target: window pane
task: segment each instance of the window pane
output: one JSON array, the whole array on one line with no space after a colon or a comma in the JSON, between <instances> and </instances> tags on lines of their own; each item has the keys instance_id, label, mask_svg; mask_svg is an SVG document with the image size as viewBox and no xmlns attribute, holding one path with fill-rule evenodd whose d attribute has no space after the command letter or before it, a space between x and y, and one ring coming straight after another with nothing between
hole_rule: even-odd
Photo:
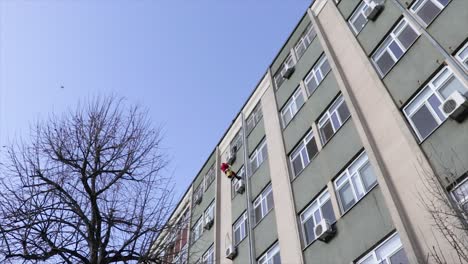
<instances>
[{"instance_id":1,"label":"window pane","mask_svg":"<svg viewBox=\"0 0 468 264\"><path fill-rule=\"evenodd\" d=\"M359 33L366 24L367 22L367 20L362 13L359 13L359 14L356 18L353 23L352 23L356 31L356 33Z\"/></svg>"},{"instance_id":2,"label":"window pane","mask_svg":"<svg viewBox=\"0 0 468 264\"><path fill-rule=\"evenodd\" d=\"M325 60L321 67L321 70L323 77L324 78L326 74L330 71L330 67L329 63L327 59L325 59Z\"/></svg>"},{"instance_id":3,"label":"window pane","mask_svg":"<svg viewBox=\"0 0 468 264\"><path fill-rule=\"evenodd\" d=\"M306 146L309 158L310 161L314 156L315 156L318 151L318 148L315 141L315 138L312 138L307 144Z\"/></svg>"},{"instance_id":4,"label":"window pane","mask_svg":"<svg viewBox=\"0 0 468 264\"><path fill-rule=\"evenodd\" d=\"M332 205L331 200L328 200L325 204L323 204L321 208L323 216L323 217L331 222L335 222L336 219L334 214Z\"/></svg>"},{"instance_id":5,"label":"window pane","mask_svg":"<svg viewBox=\"0 0 468 264\"><path fill-rule=\"evenodd\" d=\"M456 188L453 192L455 198L458 203L460 203L466 201L468 198L468 181L465 181L463 184Z\"/></svg>"},{"instance_id":6,"label":"window pane","mask_svg":"<svg viewBox=\"0 0 468 264\"><path fill-rule=\"evenodd\" d=\"M268 193L266 200L267 198L266 202L267 200L267 212L274 207L273 195L271 191L270 191L269 195Z\"/></svg>"},{"instance_id":7,"label":"window pane","mask_svg":"<svg viewBox=\"0 0 468 264\"><path fill-rule=\"evenodd\" d=\"M404 52L403 51L398 44L394 41L392 41L389 46L390 49L394 55L397 59L401 58Z\"/></svg>"},{"instance_id":8,"label":"window pane","mask_svg":"<svg viewBox=\"0 0 468 264\"><path fill-rule=\"evenodd\" d=\"M349 109L348 109L346 104L344 101L339 107L337 111L338 111L341 121L344 122L350 115Z\"/></svg>"},{"instance_id":9,"label":"window pane","mask_svg":"<svg viewBox=\"0 0 468 264\"><path fill-rule=\"evenodd\" d=\"M312 77L306 84L306 86L309 92L309 94L312 94L315 90L317 87L318 86L316 82L315 77Z\"/></svg>"},{"instance_id":10,"label":"window pane","mask_svg":"<svg viewBox=\"0 0 468 264\"><path fill-rule=\"evenodd\" d=\"M390 260L390 264L409 264L409 261L403 248L402 248L389 258Z\"/></svg>"},{"instance_id":11,"label":"window pane","mask_svg":"<svg viewBox=\"0 0 468 264\"><path fill-rule=\"evenodd\" d=\"M238 230L235 230L234 234L234 238L235 244L238 244L240 242L241 238L240 232L240 228L236 229Z\"/></svg>"},{"instance_id":12,"label":"window pane","mask_svg":"<svg viewBox=\"0 0 468 264\"><path fill-rule=\"evenodd\" d=\"M313 241L315 240L314 230L315 224L312 216L311 218L308 219L307 222L304 223L304 230L305 234L306 244L308 244Z\"/></svg>"},{"instance_id":13,"label":"window pane","mask_svg":"<svg viewBox=\"0 0 468 264\"><path fill-rule=\"evenodd\" d=\"M292 114L290 110L289 109L283 112L283 120L284 126L285 126L289 123L292 118Z\"/></svg>"},{"instance_id":14,"label":"window pane","mask_svg":"<svg viewBox=\"0 0 468 264\"><path fill-rule=\"evenodd\" d=\"M442 112L440 111L439 107L441 104L441 102L438 97L434 94L428 99L428 101L432 108L436 113L440 119L441 120L445 120L446 118Z\"/></svg>"},{"instance_id":15,"label":"window pane","mask_svg":"<svg viewBox=\"0 0 468 264\"><path fill-rule=\"evenodd\" d=\"M437 128L439 124L438 123L426 105L424 105L418 110L417 110L411 118L421 138L422 139L426 138L429 134Z\"/></svg>"},{"instance_id":16,"label":"window pane","mask_svg":"<svg viewBox=\"0 0 468 264\"><path fill-rule=\"evenodd\" d=\"M300 172L301 172L303 168L300 154L299 156L298 156L294 159L292 163L294 172L294 175L298 175L299 173Z\"/></svg>"},{"instance_id":17,"label":"window pane","mask_svg":"<svg viewBox=\"0 0 468 264\"><path fill-rule=\"evenodd\" d=\"M418 35L412 28L408 23L407 25L401 32L398 37L398 38L405 48L408 49L411 44L415 41Z\"/></svg>"},{"instance_id":18,"label":"window pane","mask_svg":"<svg viewBox=\"0 0 468 264\"><path fill-rule=\"evenodd\" d=\"M254 211L255 211L255 215L256 223L258 223L263 217L261 207L261 205L260 205L256 207Z\"/></svg>"},{"instance_id":19,"label":"window pane","mask_svg":"<svg viewBox=\"0 0 468 264\"><path fill-rule=\"evenodd\" d=\"M463 85L456 77L452 76L451 76L449 80L438 90L441 95L446 99L454 92L457 91L463 94L467 92L467 90Z\"/></svg>"},{"instance_id":20,"label":"window pane","mask_svg":"<svg viewBox=\"0 0 468 264\"><path fill-rule=\"evenodd\" d=\"M382 76L386 74L387 74L390 69L395 63L395 62L388 52L389 51L385 51L382 55L376 62L378 68L380 69L381 73Z\"/></svg>"},{"instance_id":21,"label":"window pane","mask_svg":"<svg viewBox=\"0 0 468 264\"><path fill-rule=\"evenodd\" d=\"M281 264L281 262L280 253L278 252L275 256L274 254L273 260L271 264Z\"/></svg>"},{"instance_id":22,"label":"window pane","mask_svg":"<svg viewBox=\"0 0 468 264\"><path fill-rule=\"evenodd\" d=\"M347 211L351 206L355 204L355 200L352 189L350 188L352 188L349 182L348 181L339 191L339 195L343 211Z\"/></svg>"},{"instance_id":23,"label":"window pane","mask_svg":"<svg viewBox=\"0 0 468 264\"><path fill-rule=\"evenodd\" d=\"M365 192L365 190L364 190L360 180L357 176L357 174L356 174L352 176L351 179L353 183L357 197L358 200L362 198L364 196Z\"/></svg>"},{"instance_id":24,"label":"window pane","mask_svg":"<svg viewBox=\"0 0 468 264\"><path fill-rule=\"evenodd\" d=\"M298 111L300 107L304 104L305 100L304 102L304 98L301 91L300 93L299 91L299 93L296 99L296 112Z\"/></svg>"},{"instance_id":25,"label":"window pane","mask_svg":"<svg viewBox=\"0 0 468 264\"><path fill-rule=\"evenodd\" d=\"M373 170L369 162L361 168L359 172L360 173L363 184L366 190L366 192L370 190L375 184L376 182L376 178L374 174Z\"/></svg>"},{"instance_id":26,"label":"window pane","mask_svg":"<svg viewBox=\"0 0 468 264\"><path fill-rule=\"evenodd\" d=\"M331 114L331 118L333 125L333 126L335 129L336 130L341 127L341 124L339 120L338 119L337 113L333 113Z\"/></svg>"},{"instance_id":27,"label":"window pane","mask_svg":"<svg viewBox=\"0 0 468 264\"><path fill-rule=\"evenodd\" d=\"M321 136L322 142L323 143L329 142L328 141L334 133L334 131L330 121L328 120L320 129Z\"/></svg>"},{"instance_id":28,"label":"window pane","mask_svg":"<svg viewBox=\"0 0 468 264\"><path fill-rule=\"evenodd\" d=\"M428 0L418 11L417 14L426 24L427 25L440 13L441 9L435 5L432 1Z\"/></svg>"}]
</instances>

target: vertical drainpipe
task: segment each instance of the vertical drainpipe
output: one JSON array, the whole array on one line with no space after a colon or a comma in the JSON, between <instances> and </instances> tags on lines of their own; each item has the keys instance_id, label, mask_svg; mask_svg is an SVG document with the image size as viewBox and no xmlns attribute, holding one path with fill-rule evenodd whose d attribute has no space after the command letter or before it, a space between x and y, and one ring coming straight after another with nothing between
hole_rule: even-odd
<instances>
[{"instance_id":1,"label":"vertical drainpipe","mask_svg":"<svg viewBox=\"0 0 468 264\"><path fill-rule=\"evenodd\" d=\"M246 123L244 114L245 113L241 112L242 128L242 133L243 137L242 137L244 149L244 160L245 174L244 179L246 188L245 192L246 196L247 209L248 223L248 228L249 250L249 255L250 263L252 264L256 262L255 253L255 242L253 230L254 216L254 212L252 206L252 199L250 189L250 181L251 171L249 161L247 145Z\"/></svg>"}]
</instances>

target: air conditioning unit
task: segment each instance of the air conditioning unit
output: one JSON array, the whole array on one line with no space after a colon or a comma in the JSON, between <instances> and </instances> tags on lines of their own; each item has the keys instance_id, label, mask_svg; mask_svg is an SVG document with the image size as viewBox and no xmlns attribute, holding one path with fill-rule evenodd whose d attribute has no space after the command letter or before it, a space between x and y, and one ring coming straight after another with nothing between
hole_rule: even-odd
<instances>
[{"instance_id":1,"label":"air conditioning unit","mask_svg":"<svg viewBox=\"0 0 468 264\"><path fill-rule=\"evenodd\" d=\"M194 198L194 203L196 204L200 204L202 200L202 196L201 193L197 193Z\"/></svg>"},{"instance_id":2,"label":"air conditioning unit","mask_svg":"<svg viewBox=\"0 0 468 264\"><path fill-rule=\"evenodd\" d=\"M452 119L455 120L460 123L467 117L468 113L468 100L465 93L465 95L463 95L458 91L454 91L439 107L441 111Z\"/></svg>"},{"instance_id":3,"label":"air conditioning unit","mask_svg":"<svg viewBox=\"0 0 468 264\"><path fill-rule=\"evenodd\" d=\"M327 242L334 236L336 232L333 228L330 223L327 219L322 219L316 227L315 225L314 232L314 233L318 240L325 242Z\"/></svg>"},{"instance_id":4,"label":"air conditioning unit","mask_svg":"<svg viewBox=\"0 0 468 264\"><path fill-rule=\"evenodd\" d=\"M235 184L235 191L240 194L242 194L244 192L245 188L245 184L244 180L240 179L241 180L237 180L237 182Z\"/></svg>"},{"instance_id":5,"label":"air conditioning unit","mask_svg":"<svg viewBox=\"0 0 468 264\"><path fill-rule=\"evenodd\" d=\"M204 229L208 230L211 229L212 225L213 227L214 219L210 216L206 216L208 217L205 217Z\"/></svg>"},{"instance_id":6,"label":"air conditioning unit","mask_svg":"<svg viewBox=\"0 0 468 264\"><path fill-rule=\"evenodd\" d=\"M285 68L286 69L284 73L282 75L283 78L288 79L291 77L295 70L295 67L293 66L286 65Z\"/></svg>"},{"instance_id":7,"label":"air conditioning unit","mask_svg":"<svg viewBox=\"0 0 468 264\"><path fill-rule=\"evenodd\" d=\"M383 9L384 7L383 3L378 3L374 0L369 0L368 4L368 8L365 10L364 14L368 20L375 21Z\"/></svg>"},{"instance_id":8,"label":"air conditioning unit","mask_svg":"<svg viewBox=\"0 0 468 264\"><path fill-rule=\"evenodd\" d=\"M233 260L237 255L237 247L236 247L231 244L232 245L229 245L226 249L226 253L225 251L226 258L231 259L229 260Z\"/></svg>"},{"instance_id":9,"label":"air conditioning unit","mask_svg":"<svg viewBox=\"0 0 468 264\"><path fill-rule=\"evenodd\" d=\"M233 147L230 151L227 158L227 163L231 165L235 162L236 158L237 147Z\"/></svg>"}]
</instances>

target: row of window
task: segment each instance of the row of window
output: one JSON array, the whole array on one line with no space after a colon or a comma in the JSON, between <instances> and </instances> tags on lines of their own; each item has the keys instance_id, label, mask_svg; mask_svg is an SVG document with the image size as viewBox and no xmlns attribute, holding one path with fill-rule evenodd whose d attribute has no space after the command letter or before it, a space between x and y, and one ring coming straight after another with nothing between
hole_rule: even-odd
<instances>
[{"instance_id":1,"label":"row of window","mask_svg":"<svg viewBox=\"0 0 468 264\"><path fill-rule=\"evenodd\" d=\"M304 79L304 83L307 90L309 97L314 92L325 77L331 69L326 56L322 54L318 61L314 65ZM280 112L283 128L285 128L297 113L301 107L305 102L305 96L304 96L300 86L298 86L292 96L288 100L282 108Z\"/></svg>"},{"instance_id":2,"label":"row of window","mask_svg":"<svg viewBox=\"0 0 468 264\"><path fill-rule=\"evenodd\" d=\"M192 231L191 240L192 244L196 242L201 236L203 233L205 224L211 220L214 220L215 215L214 212L215 202L213 201L207 208L202 215L195 223L193 226Z\"/></svg>"},{"instance_id":3,"label":"row of window","mask_svg":"<svg viewBox=\"0 0 468 264\"><path fill-rule=\"evenodd\" d=\"M294 47L295 57L297 61L294 61L294 57L290 53L285 60L276 72L273 77L274 82L277 90L284 83L285 79L283 76L288 69L294 66L297 62L304 54L316 36L315 30L311 24L309 24L306 29L302 34L297 42Z\"/></svg>"},{"instance_id":4,"label":"row of window","mask_svg":"<svg viewBox=\"0 0 468 264\"><path fill-rule=\"evenodd\" d=\"M339 95L327 110L321 116L318 121L318 129L322 145L325 145L350 116L350 113L342 95ZM318 146L314 135L312 131L309 131L306 135L293 150L290 154L289 158L293 174L296 176L308 165L318 152Z\"/></svg>"}]
</instances>

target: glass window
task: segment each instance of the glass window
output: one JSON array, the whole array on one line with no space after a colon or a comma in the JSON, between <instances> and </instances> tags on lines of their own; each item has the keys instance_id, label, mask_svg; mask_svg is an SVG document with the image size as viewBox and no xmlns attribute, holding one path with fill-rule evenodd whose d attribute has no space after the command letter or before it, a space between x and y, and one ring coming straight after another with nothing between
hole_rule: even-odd
<instances>
[{"instance_id":1,"label":"glass window","mask_svg":"<svg viewBox=\"0 0 468 264\"><path fill-rule=\"evenodd\" d=\"M242 147L243 143L243 137L242 128L236 135L232 141L231 140L230 147L230 151L235 152L236 152Z\"/></svg>"},{"instance_id":2,"label":"glass window","mask_svg":"<svg viewBox=\"0 0 468 264\"><path fill-rule=\"evenodd\" d=\"M404 250L398 233L395 233L387 239L378 245L370 252L355 263L360 264L373 264L377 263L388 264L409 264L409 261Z\"/></svg>"},{"instance_id":3,"label":"glass window","mask_svg":"<svg viewBox=\"0 0 468 264\"><path fill-rule=\"evenodd\" d=\"M293 170L294 176L297 176L309 163L312 159L318 152L318 148L312 131L310 131L301 141L297 147L291 152L290 156L290 160L291 166Z\"/></svg>"},{"instance_id":4,"label":"glass window","mask_svg":"<svg viewBox=\"0 0 468 264\"><path fill-rule=\"evenodd\" d=\"M277 71L274 76L274 81L276 85L276 89L280 89L279 88L283 83L285 80L285 78L283 76L287 69L295 65L295 63L291 54L285 59L285 60L281 66Z\"/></svg>"},{"instance_id":5,"label":"glass window","mask_svg":"<svg viewBox=\"0 0 468 264\"><path fill-rule=\"evenodd\" d=\"M235 186L238 181L238 179L234 177L233 177L231 181L231 194L232 200L237 194L237 192L235 190ZM237 171L236 175L237 175L242 178L244 178L245 174L245 167L243 166Z\"/></svg>"},{"instance_id":6,"label":"glass window","mask_svg":"<svg viewBox=\"0 0 468 264\"><path fill-rule=\"evenodd\" d=\"M451 192L452 196L457 203L460 207L460 209L464 212L468 212L468 178L462 182L455 187Z\"/></svg>"},{"instance_id":7,"label":"glass window","mask_svg":"<svg viewBox=\"0 0 468 264\"><path fill-rule=\"evenodd\" d=\"M203 258L203 264L215 264L214 248L213 245L203 254L202 260Z\"/></svg>"},{"instance_id":8,"label":"glass window","mask_svg":"<svg viewBox=\"0 0 468 264\"><path fill-rule=\"evenodd\" d=\"M321 117L318 122L318 126L320 134L321 141L323 145L329 141L330 139L343 124L350 116L350 112L349 111L342 95L339 96L333 103L329 108Z\"/></svg>"},{"instance_id":9,"label":"glass window","mask_svg":"<svg viewBox=\"0 0 468 264\"><path fill-rule=\"evenodd\" d=\"M310 23L298 41L295 46L295 50L298 61L299 60L305 52L312 41L315 37L316 33L314 29Z\"/></svg>"},{"instance_id":10,"label":"glass window","mask_svg":"<svg viewBox=\"0 0 468 264\"><path fill-rule=\"evenodd\" d=\"M214 215L215 201L213 201L207 208L204 213L204 215L205 219L214 219ZM207 221L208 221L208 220L204 220Z\"/></svg>"},{"instance_id":11,"label":"glass window","mask_svg":"<svg viewBox=\"0 0 468 264\"><path fill-rule=\"evenodd\" d=\"M264 253L260 258L259 257L258 264L281 264L280 253L280 251L279 244L277 243L275 244L266 251L268 252Z\"/></svg>"},{"instance_id":12,"label":"glass window","mask_svg":"<svg viewBox=\"0 0 468 264\"><path fill-rule=\"evenodd\" d=\"M327 57L323 54L307 75L304 80L304 82L308 91L310 96L313 92L314 92L330 70L330 66L328 62Z\"/></svg>"},{"instance_id":13,"label":"glass window","mask_svg":"<svg viewBox=\"0 0 468 264\"><path fill-rule=\"evenodd\" d=\"M448 3L448 1L444 0L416 0L410 9L427 27L435 18L445 7Z\"/></svg>"},{"instance_id":14,"label":"glass window","mask_svg":"<svg viewBox=\"0 0 468 264\"><path fill-rule=\"evenodd\" d=\"M257 105L249 116L246 120L246 127L247 135L253 130L256 125L261 119L263 115L262 114L260 103L257 104Z\"/></svg>"},{"instance_id":15,"label":"glass window","mask_svg":"<svg viewBox=\"0 0 468 264\"><path fill-rule=\"evenodd\" d=\"M196 200L197 198L198 197L202 197L203 195L204 185L204 181L202 181L195 189L193 195L193 199ZM193 206L196 206L196 203L193 203Z\"/></svg>"},{"instance_id":16,"label":"glass window","mask_svg":"<svg viewBox=\"0 0 468 264\"><path fill-rule=\"evenodd\" d=\"M410 24L406 18L403 18L390 33L383 42L372 55L372 59L381 77L385 76L396 63L403 55L408 49L415 41L419 34Z\"/></svg>"},{"instance_id":17,"label":"glass window","mask_svg":"<svg viewBox=\"0 0 468 264\"><path fill-rule=\"evenodd\" d=\"M203 232L203 217L201 217L197 220L199 221L196 221L192 230L192 242L194 242L198 240L201 236Z\"/></svg>"},{"instance_id":18,"label":"glass window","mask_svg":"<svg viewBox=\"0 0 468 264\"><path fill-rule=\"evenodd\" d=\"M323 218L327 219L330 223L334 223L336 220L328 191L324 191L324 192L320 194L318 198L313 201L304 211L300 216L303 234L304 244L308 245L316 239L314 231L315 228Z\"/></svg>"},{"instance_id":19,"label":"glass window","mask_svg":"<svg viewBox=\"0 0 468 264\"><path fill-rule=\"evenodd\" d=\"M348 21L355 35L357 35L364 27L367 23L368 21L365 15L365 11L368 9L368 5L365 1L361 1L361 2L357 8L353 13L349 19Z\"/></svg>"},{"instance_id":20,"label":"glass window","mask_svg":"<svg viewBox=\"0 0 468 264\"><path fill-rule=\"evenodd\" d=\"M244 212L240 218L234 223L233 228L234 244L237 245L246 237L247 233L247 212Z\"/></svg>"},{"instance_id":21,"label":"glass window","mask_svg":"<svg viewBox=\"0 0 468 264\"><path fill-rule=\"evenodd\" d=\"M305 101L300 87L297 87L296 91L294 93L288 101L287 101L285 105L281 111L281 116L283 127L284 129L287 125L293 118L304 103Z\"/></svg>"},{"instance_id":22,"label":"glass window","mask_svg":"<svg viewBox=\"0 0 468 264\"><path fill-rule=\"evenodd\" d=\"M335 188L342 213L346 212L377 184L376 178L368 159L367 153L363 152L340 174L334 182Z\"/></svg>"},{"instance_id":23,"label":"glass window","mask_svg":"<svg viewBox=\"0 0 468 264\"><path fill-rule=\"evenodd\" d=\"M205 190L209 189L208 188L214 180L216 176L215 173L214 165L213 164L205 175L204 177L205 183Z\"/></svg>"},{"instance_id":24,"label":"glass window","mask_svg":"<svg viewBox=\"0 0 468 264\"><path fill-rule=\"evenodd\" d=\"M416 134L419 140L422 141L426 138L448 118L439 108L443 101L449 97L454 91L458 91L463 94L467 92L468 90L457 78L449 67L446 66L430 80L416 96L409 103L403 110L406 117Z\"/></svg>"},{"instance_id":25,"label":"glass window","mask_svg":"<svg viewBox=\"0 0 468 264\"><path fill-rule=\"evenodd\" d=\"M468 70L468 41L457 53L455 56L462 64L465 69Z\"/></svg>"},{"instance_id":26,"label":"glass window","mask_svg":"<svg viewBox=\"0 0 468 264\"><path fill-rule=\"evenodd\" d=\"M263 140L252 154L250 158L251 174L252 175L260 166L267 157L268 155L266 141L264 138Z\"/></svg>"},{"instance_id":27,"label":"glass window","mask_svg":"<svg viewBox=\"0 0 468 264\"><path fill-rule=\"evenodd\" d=\"M266 187L258 197L253 201L255 216L255 222L257 223L262 219L263 219L268 212L274 207L273 197L271 183L270 185Z\"/></svg>"}]
</instances>

